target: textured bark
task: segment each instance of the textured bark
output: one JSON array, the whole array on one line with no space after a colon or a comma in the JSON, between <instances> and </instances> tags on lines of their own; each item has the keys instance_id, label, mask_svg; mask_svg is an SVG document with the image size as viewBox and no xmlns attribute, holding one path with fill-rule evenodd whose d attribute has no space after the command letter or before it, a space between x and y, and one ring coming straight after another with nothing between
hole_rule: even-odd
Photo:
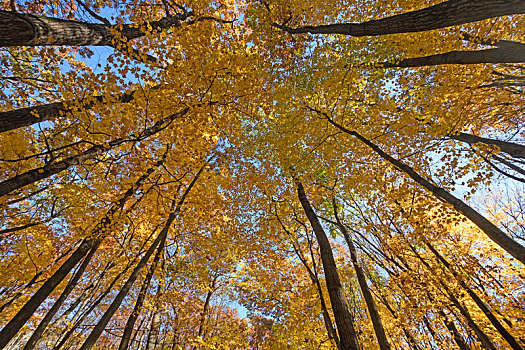
<instances>
[{"instance_id":1,"label":"textured bark","mask_svg":"<svg viewBox=\"0 0 525 350\"><path fill-rule=\"evenodd\" d=\"M315 26L307 26L296 28L291 28L284 25L274 24L274 26L292 34L308 33L315 34L340 34L352 36L375 36L399 33L420 32L468 23L501 16L525 13L525 2L521 0L451 0L426 8L363 23L343 23Z\"/></svg>"},{"instance_id":2,"label":"textured bark","mask_svg":"<svg viewBox=\"0 0 525 350\"><path fill-rule=\"evenodd\" d=\"M298 197L315 234L320 248L321 255L328 291L334 314L342 350L356 350L360 349L353 323L353 317L350 313L342 287L338 273L330 243L320 223L318 218L306 196L303 185L294 174L294 181L297 187Z\"/></svg>"},{"instance_id":3,"label":"textured bark","mask_svg":"<svg viewBox=\"0 0 525 350\"><path fill-rule=\"evenodd\" d=\"M413 58L407 58L397 62L386 62L375 64L373 66L384 68L404 68L419 67L434 66L452 64L486 64L509 63L521 63L525 62L525 45L518 43L514 49L498 48L474 51L453 51L445 53Z\"/></svg>"},{"instance_id":4,"label":"textured bark","mask_svg":"<svg viewBox=\"0 0 525 350\"><path fill-rule=\"evenodd\" d=\"M165 244L168 232L171 226L181 209L187 196L197 181L200 175L208 163L206 163L196 174L174 209L169 215L163 228L145 254L134 269L128 279L104 314L97 323L89 335L80 348L80 350L87 350L91 349L104 330L107 324L118 309L140 273L150 258L158 247L163 247ZM173 200L173 204L175 204L176 200Z\"/></svg>"},{"instance_id":5,"label":"textured bark","mask_svg":"<svg viewBox=\"0 0 525 350\"><path fill-rule=\"evenodd\" d=\"M525 146L518 144L494 139L486 138L466 133L460 133L448 135L449 138L459 141L467 143L471 145L478 143L489 145L497 146L500 150L515 158L525 158Z\"/></svg>"},{"instance_id":6,"label":"textured bark","mask_svg":"<svg viewBox=\"0 0 525 350\"><path fill-rule=\"evenodd\" d=\"M128 24L109 26L111 25L74 21L29 14L0 10L0 47L13 46L55 46L59 45L78 46L117 46L119 39L116 33L127 41L142 37L147 33L144 29ZM192 14L190 13L164 17L157 21L146 23L154 30L161 30L179 26Z\"/></svg>"},{"instance_id":7,"label":"textured bark","mask_svg":"<svg viewBox=\"0 0 525 350\"><path fill-rule=\"evenodd\" d=\"M356 273L359 285L367 306L374 329L378 342L380 350L390 350L391 348L389 343L375 302L368 286L364 272L358 262L357 257L357 252L354 244L352 238L338 216L337 206L334 198L332 201L335 216L338 228L342 234L348 246L353 266Z\"/></svg>"},{"instance_id":8,"label":"textured bark","mask_svg":"<svg viewBox=\"0 0 525 350\"><path fill-rule=\"evenodd\" d=\"M41 338L45 330L51 321L62 305L78 283L85 270L89 264L95 252L97 247L94 247L87 255L84 260L66 286L59 297L48 311L35 330L27 342L23 350L30 350L34 349L38 342Z\"/></svg>"},{"instance_id":9,"label":"textured bark","mask_svg":"<svg viewBox=\"0 0 525 350\"><path fill-rule=\"evenodd\" d=\"M139 135L124 139L121 138L110 141L107 145L96 145L78 154L56 162L49 163L42 167L30 170L6 180L0 183L0 197L31 184L59 173L73 166L82 164L86 161L95 158L96 156L129 142L137 142L145 139L157 133L162 130L175 119L184 115L189 111L189 107L185 109L160 120L152 126L142 131Z\"/></svg>"},{"instance_id":10,"label":"textured bark","mask_svg":"<svg viewBox=\"0 0 525 350\"><path fill-rule=\"evenodd\" d=\"M479 307L489 320L491 323L498 331L501 335L514 350L524 350L517 341L506 329L499 321L489 308L481 299L474 290L471 289L451 266L449 262L434 248L431 244L427 242L426 244L427 246L441 263L454 275L462 288L466 290L470 297L474 300L475 304Z\"/></svg>"},{"instance_id":11,"label":"textured bark","mask_svg":"<svg viewBox=\"0 0 525 350\"><path fill-rule=\"evenodd\" d=\"M0 332L0 349L4 348L9 342L24 325L36 310L80 261L87 255L90 250L96 250L107 234L114 220L114 216L119 212L136 191L153 172L159 166L165 161L165 156L164 158L147 170L122 196L119 200L114 203L104 216L90 233L87 238L83 240L79 246L71 255L35 293L18 312L13 318Z\"/></svg>"},{"instance_id":12,"label":"textured bark","mask_svg":"<svg viewBox=\"0 0 525 350\"><path fill-rule=\"evenodd\" d=\"M355 137L377 153L382 158L390 163L405 173L420 185L425 188L438 198L451 205L459 212L469 219L477 226L493 241L523 264L525 264L525 248L510 237L500 229L475 210L460 199L454 196L443 188L437 186L424 178L420 175L411 167L387 154L376 145L355 131L347 129L329 118L327 119L330 123L342 131Z\"/></svg>"}]
</instances>

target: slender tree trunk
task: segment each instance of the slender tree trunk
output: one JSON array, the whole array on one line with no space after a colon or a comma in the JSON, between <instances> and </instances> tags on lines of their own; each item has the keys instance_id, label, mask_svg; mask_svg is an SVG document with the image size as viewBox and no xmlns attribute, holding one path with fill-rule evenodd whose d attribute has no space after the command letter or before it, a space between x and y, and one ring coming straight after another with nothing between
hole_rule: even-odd
<instances>
[{"instance_id":1,"label":"slender tree trunk","mask_svg":"<svg viewBox=\"0 0 525 350\"><path fill-rule=\"evenodd\" d=\"M464 24L501 16L525 13L525 2L521 0L449 0L436 5L419 10L361 23L342 23L314 26L307 26L296 28L291 28L284 25L274 24L274 26L292 34L306 33L317 34L340 34L352 36L375 36L400 33L420 32Z\"/></svg>"},{"instance_id":2,"label":"slender tree trunk","mask_svg":"<svg viewBox=\"0 0 525 350\"><path fill-rule=\"evenodd\" d=\"M80 261L87 255L90 250L96 250L108 233L112 225L116 215L123 207L136 191L154 171L158 167L165 161L165 157L147 170L145 174L139 178L107 212L104 216L90 233L86 239L84 239L80 245L71 255L35 293L18 312L13 318L0 332L0 349L3 349L22 327L44 301Z\"/></svg>"},{"instance_id":3,"label":"slender tree trunk","mask_svg":"<svg viewBox=\"0 0 525 350\"><path fill-rule=\"evenodd\" d=\"M166 288L165 284L159 280L159 283L157 287L156 300L153 311L152 320L148 334L146 346L146 350L154 350L156 347L159 339L160 331L160 319L162 311L162 302L161 298L165 292ZM165 262L163 259L161 270L165 270Z\"/></svg>"},{"instance_id":4,"label":"slender tree trunk","mask_svg":"<svg viewBox=\"0 0 525 350\"><path fill-rule=\"evenodd\" d=\"M461 350L470 350L470 348L466 343L453 321L451 321L445 313L441 310L438 313L443 319L444 324L451 334L454 340L458 346Z\"/></svg>"},{"instance_id":5,"label":"slender tree trunk","mask_svg":"<svg viewBox=\"0 0 525 350\"><path fill-rule=\"evenodd\" d=\"M294 181L297 187L298 196L305 213L311 224L319 245L330 299L332 306L339 335L340 342L342 350L356 350L360 349L353 323L353 317L349 310L337 270L330 243L316 215L307 198L302 184L294 173Z\"/></svg>"},{"instance_id":6,"label":"slender tree trunk","mask_svg":"<svg viewBox=\"0 0 525 350\"><path fill-rule=\"evenodd\" d=\"M107 324L119 307L140 273L155 250L165 245L168 232L171 226L181 209L187 196L197 181L200 175L208 163L207 161L199 170L178 202L176 206L169 215L165 225L141 260L139 262L128 279L104 314L95 326L79 350L90 350L102 333ZM174 199L172 204L175 206L176 200Z\"/></svg>"},{"instance_id":7,"label":"slender tree trunk","mask_svg":"<svg viewBox=\"0 0 525 350\"><path fill-rule=\"evenodd\" d=\"M114 25L91 23L74 21L29 14L0 10L0 47L13 46L60 46L64 45L71 46L116 46L122 37L127 41L142 37L148 32L133 24ZM155 30L161 30L180 26L183 21L190 17L192 13L184 13L165 17L157 21L153 21L140 26L144 28L148 26Z\"/></svg>"},{"instance_id":8,"label":"slender tree trunk","mask_svg":"<svg viewBox=\"0 0 525 350\"><path fill-rule=\"evenodd\" d=\"M365 275L357 259L357 252L351 237L346 228L339 218L335 198L332 198L332 204L334 209L334 213L338 227L342 234L348 246L353 266L356 273L359 285L367 306L377 339L380 350L389 350L391 349L375 302L368 286Z\"/></svg>"},{"instance_id":9,"label":"slender tree trunk","mask_svg":"<svg viewBox=\"0 0 525 350\"><path fill-rule=\"evenodd\" d=\"M420 185L425 188L438 198L453 206L457 211L461 213L473 222L477 226L493 241L523 264L525 264L525 248L514 240L479 213L460 199L454 196L443 188L439 187L427 180L417 173L414 169L389 155L382 150L376 145L355 131L347 129L326 116L330 123L342 131L355 137L377 153L381 157L405 173Z\"/></svg>"},{"instance_id":10,"label":"slender tree trunk","mask_svg":"<svg viewBox=\"0 0 525 350\"><path fill-rule=\"evenodd\" d=\"M124 139L121 138L110 141L107 146L103 145L96 145L78 154L59 161L47 164L42 167L33 169L21 174L15 176L0 183L0 197L38 181L59 173L73 166L82 164L86 161L94 158L100 154L108 151L128 142L137 142L145 139L161 131L170 123L174 120L186 114L190 108L186 108L181 111L173 114L156 122L153 126L147 128L139 134L130 138Z\"/></svg>"},{"instance_id":11,"label":"slender tree trunk","mask_svg":"<svg viewBox=\"0 0 525 350\"><path fill-rule=\"evenodd\" d=\"M151 280L155 272L157 266L162 254L163 247L157 250L156 254L144 280L143 284L139 293L133 310L128 319L126 323L121 341L118 350L126 350L128 349L135 322L139 315L141 310L150 285Z\"/></svg>"},{"instance_id":12,"label":"slender tree trunk","mask_svg":"<svg viewBox=\"0 0 525 350\"><path fill-rule=\"evenodd\" d=\"M23 350L30 350L34 349L38 342L41 338L45 330L51 321L62 305L78 283L85 270L89 264L96 250L95 246L87 255L84 259L82 263L66 286L62 293L49 310L39 324L26 344Z\"/></svg>"},{"instance_id":13,"label":"slender tree trunk","mask_svg":"<svg viewBox=\"0 0 525 350\"><path fill-rule=\"evenodd\" d=\"M218 276L215 276L212 281L212 283L209 290L206 295L205 300L202 311L201 312L198 331L198 337L201 337L203 340L204 331L206 320L206 318L210 304L211 298L215 289L215 287Z\"/></svg>"},{"instance_id":14,"label":"slender tree trunk","mask_svg":"<svg viewBox=\"0 0 525 350\"><path fill-rule=\"evenodd\" d=\"M427 246L441 263L451 272L459 283L462 288L466 290L470 297L474 300L475 304L479 307L493 325L514 350L524 350L517 341L506 329L499 321L489 308L481 299L461 278L455 270L453 270L450 264L431 244L427 242L426 244Z\"/></svg>"},{"instance_id":15,"label":"slender tree trunk","mask_svg":"<svg viewBox=\"0 0 525 350\"><path fill-rule=\"evenodd\" d=\"M450 138L459 141L467 143L473 145L477 143L481 143L487 145L491 145L496 146L502 151L515 158L525 158L525 146L518 144L494 139L486 138L466 133L460 133L456 134L451 134L447 136Z\"/></svg>"}]
</instances>

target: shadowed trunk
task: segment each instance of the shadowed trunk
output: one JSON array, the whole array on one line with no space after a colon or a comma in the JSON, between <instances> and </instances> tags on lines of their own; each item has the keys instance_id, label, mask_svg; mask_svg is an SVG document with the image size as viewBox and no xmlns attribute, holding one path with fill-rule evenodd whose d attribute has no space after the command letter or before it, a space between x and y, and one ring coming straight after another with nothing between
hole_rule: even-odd
<instances>
[{"instance_id":1,"label":"shadowed trunk","mask_svg":"<svg viewBox=\"0 0 525 350\"><path fill-rule=\"evenodd\" d=\"M525 158L525 146L515 143L509 142L477 136L472 134L464 133L459 133L455 134L446 135L450 138L459 141L467 143L470 145L475 145L473 144L479 143L496 146L503 152L515 158Z\"/></svg>"},{"instance_id":2,"label":"shadowed trunk","mask_svg":"<svg viewBox=\"0 0 525 350\"><path fill-rule=\"evenodd\" d=\"M375 302L368 286L364 272L358 262L356 249L351 237L343 223L340 220L335 199L333 197L332 202L338 229L340 230L348 246L353 266L356 273L359 285L367 306L377 339L380 350L390 350L391 348L389 343Z\"/></svg>"},{"instance_id":3,"label":"shadowed trunk","mask_svg":"<svg viewBox=\"0 0 525 350\"><path fill-rule=\"evenodd\" d=\"M0 10L0 47L15 46L56 46L60 45L75 46L118 46L119 41L123 38L127 41L145 36L148 32L134 24L112 25L82 22L8 11ZM182 21L190 17L192 13L186 13L165 17L159 20L140 25L143 28L150 27L154 30L161 30L180 26Z\"/></svg>"},{"instance_id":4,"label":"shadowed trunk","mask_svg":"<svg viewBox=\"0 0 525 350\"><path fill-rule=\"evenodd\" d=\"M171 115L158 121L152 126L146 129L137 135L126 139L121 138L110 141L107 145L96 145L78 154L56 162L46 164L45 166L27 171L26 172L15 176L0 183L0 197L38 181L59 173L73 166L82 164L86 161L94 158L98 155L108 151L128 142L138 142L147 138L161 131L170 123L174 120L186 114L189 110L188 106L180 112Z\"/></svg>"},{"instance_id":5,"label":"shadowed trunk","mask_svg":"<svg viewBox=\"0 0 525 350\"><path fill-rule=\"evenodd\" d=\"M501 16L525 13L525 2L521 0L451 0L430 7L384 18L360 23L342 23L294 28L274 23L274 26L292 34L308 33L315 34L340 34L352 36L375 36L399 33L420 32L468 23Z\"/></svg>"},{"instance_id":6,"label":"shadowed trunk","mask_svg":"<svg viewBox=\"0 0 525 350\"><path fill-rule=\"evenodd\" d=\"M118 201L116 201L94 228L88 235L89 238L84 239L80 245L71 255L54 273L34 294L25 304L12 319L0 332L0 349L4 348L29 319L37 309L79 262L87 255L90 250L96 251L103 240L109 233L111 227L117 214L124 206L137 190L154 171L158 167L165 161L165 156L152 167L147 170L145 174L138 179L123 195Z\"/></svg>"},{"instance_id":7,"label":"shadowed trunk","mask_svg":"<svg viewBox=\"0 0 525 350\"><path fill-rule=\"evenodd\" d=\"M342 350L358 350L360 349L353 323L353 317L349 310L341 283L339 277L330 243L322 227L316 214L310 204L307 198L302 184L297 177L293 173L294 181L297 187L298 197L315 234L319 245L328 291L334 314Z\"/></svg>"},{"instance_id":8,"label":"shadowed trunk","mask_svg":"<svg viewBox=\"0 0 525 350\"><path fill-rule=\"evenodd\" d=\"M321 113L327 118L330 123L342 131L357 138L374 151L382 158L387 161L406 174L420 185L425 188L438 198L451 205L476 225L493 241L515 258L525 265L525 248L514 240L509 236L467 204L444 189L435 185L421 176L411 167L387 154L376 145L355 131L347 129L334 121L325 114ZM312 110L318 113L320 111Z\"/></svg>"}]
</instances>

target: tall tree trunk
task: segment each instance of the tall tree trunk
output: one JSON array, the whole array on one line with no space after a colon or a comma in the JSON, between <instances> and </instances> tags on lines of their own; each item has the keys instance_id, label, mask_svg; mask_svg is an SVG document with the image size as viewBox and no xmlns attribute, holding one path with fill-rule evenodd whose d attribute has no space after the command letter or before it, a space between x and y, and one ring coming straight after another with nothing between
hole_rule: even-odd
<instances>
[{"instance_id":1,"label":"tall tree trunk","mask_svg":"<svg viewBox=\"0 0 525 350\"><path fill-rule=\"evenodd\" d=\"M161 131L170 123L174 120L186 114L190 109L187 107L181 111L173 114L156 122L153 126L147 128L137 135L126 139L121 138L110 141L107 145L96 145L78 154L56 162L49 163L42 167L36 168L15 176L0 183L0 197L38 181L59 173L73 166L81 164L90 159L94 158L100 154L108 151L128 142L138 142L147 138Z\"/></svg>"},{"instance_id":2,"label":"tall tree trunk","mask_svg":"<svg viewBox=\"0 0 525 350\"><path fill-rule=\"evenodd\" d=\"M343 223L340 220L335 199L333 197L332 202L337 225L343 236L348 246L353 266L356 273L359 285L367 306L377 339L380 350L389 350L391 349L375 302L368 286L364 272L358 262L356 249L351 237Z\"/></svg>"},{"instance_id":3,"label":"tall tree trunk","mask_svg":"<svg viewBox=\"0 0 525 350\"><path fill-rule=\"evenodd\" d=\"M157 288L156 299L153 312L152 319L150 327L148 334L146 345L146 350L155 350L156 346L159 339L160 329L160 319L162 311L162 302L161 298L165 291L165 285L160 280ZM161 270L165 269L162 266ZM163 263L164 266L164 260Z\"/></svg>"},{"instance_id":4,"label":"tall tree trunk","mask_svg":"<svg viewBox=\"0 0 525 350\"><path fill-rule=\"evenodd\" d=\"M211 298L215 290L216 280L217 282L218 276L218 275L213 278L210 288L207 293L205 299L203 306L203 308L201 312L198 331L198 337L202 338L203 339L206 320L207 315L210 304Z\"/></svg>"},{"instance_id":5,"label":"tall tree trunk","mask_svg":"<svg viewBox=\"0 0 525 350\"><path fill-rule=\"evenodd\" d=\"M356 350L360 349L353 323L353 317L349 310L337 270L330 243L319 221L319 220L306 196L303 185L293 173L294 181L297 187L298 197L315 234L319 245L328 291L334 314L342 350Z\"/></svg>"},{"instance_id":6,"label":"tall tree trunk","mask_svg":"<svg viewBox=\"0 0 525 350\"><path fill-rule=\"evenodd\" d=\"M525 248L514 240L492 223L467 204L444 189L435 185L418 174L414 169L389 155L382 150L376 145L355 131L347 129L334 121L326 115L325 116L330 123L342 131L355 137L377 153L381 157L405 173L420 185L425 188L438 198L453 206L457 211L461 213L473 222L477 226L493 241L523 264L525 264Z\"/></svg>"},{"instance_id":7,"label":"tall tree trunk","mask_svg":"<svg viewBox=\"0 0 525 350\"><path fill-rule=\"evenodd\" d=\"M84 239L79 246L71 255L54 273L35 293L18 312L13 318L0 332L0 349L3 349L22 327L44 301L80 261L87 255L90 250L96 250L103 240L108 234L116 215L137 190L154 171L158 167L165 161L165 156L152 167L147 170L145 174L138 179L122 196L119 200L114 203L104 216L90 233L87 238Z\"/></svg>"},{"instance_id":8,"label":"tall tree trunk","mask_svg":"<svg viewBox=\"0 0 525 350\"><path fill-rule=\"evenodd\" d=\"M87 255L84 259L82 263L72 277L59 297L48 311L38 326L35 330L30 338L26 344L23 350L30 350L34 349L49 324L62 305L78 283L85 270L89 264L96 250L95 246Z\"/></svg>"},{"instance_id":9,"label":"tall tree trunk","mask_svg":"<svg viewBox=\"0 0 525 350\"><path fill-rule=\"evenodd\" d=\"M499 321L489 308L481 299L474 290L469 287L452 267L448 261L428 242L426 242L426 245L437 258L454 276L459 283L462 288L466 290L470 297L474 300L475 304L479 307L493 325L514 350L524 350L517 341L506 329Z\"/></svg>"},{"instance_id":10,"label":"tall tree trunk","mask_svg":"<svg viewBox=\"0 0 525 350\"><path fill-rule=\"evenodd\" d=\"M102 333L107 324L118 309L120 305L151 256L158 247L163 247L165 244L168 232L172 224L178 215L187 196L197 181L209 161L201 167L190 183L175 207L176 200L174 199L172 203L173 207L171 212L163 228L141 260L139 262L128 279L104 314L100 319L80 348L80 350L90 350Z\"/></svg>"},{"instance_id":11,"label":"tall tree trunk","mask_svg":"<svg viewBox=\"0 0 525 350\"><path fill-rule=\"evenodd\" d=\"M496 146L502 151L515 158L525 158L525 146L515 143L482 137L471 134L460 132L462 133L446 135L450 138L459 141L467 143L470 145L473 145L477 143L481 143L487 145L491 145Z\"/></svg>"},{"instance_id":12,"label":"tall tree trunk","mask_svg":"<svg viewBox=\"0 0 525 350\"><path fill-rule=\"evenodd\" d=\"M164 248L162 246L161 249L158 249L147 273L142 286L137 297L134 308L127 321L124 330L120 344L118 350L126 350L128 349L135 322L139 315L141 310L150 285L150 283L160 259Z\"/></svg>"},{"instance_id":13,"label":"tall tree trunk","mask_svg":"<svg viewBox=\"0 0 525 350\"><path fill-rule=\"evenodd\" d=\"M447 315L446 315L442 309L438 313L443 319L444 324L451 334L454 340L460 349L461 350L470 350L469 346L466 343L464 339L461 335L459 331L453 321L449 319Z\"/></svg>"},{"instance_id":14,"label":"tall tree trunk","mask_svg":"<svg viewBox=\"0 0 525 350\"><path fill-rule=\"evenodd\" d=\"M82 22L14 12L0 10L0 47L15 46L57 46L61 45L74 46L117 46L122 37L127 41L142 37L148 33L137 25L131 24L113 25ZM146 23L147 26L140 25L144 28L148 26L155 30L161 30L180 26L182 22L193 15L189 12L165 17L159 20Z\"/></svg>"},{"instance_id":15,"label":"tall tree trunk","mask_svg":"<svg viewBox=\"0 0 525 350\"><path fill-rule=\"evenodd\" d=\"M384 18L360 23L342 23L294 28L274 23L274 26L292 34L306 33L317 34L340 34L352 36L375 36L400 33L420 32L468 23L501 16L525 13L525 2L521 0L450 0L430 7Z\"/></svg>"}]
</instances>

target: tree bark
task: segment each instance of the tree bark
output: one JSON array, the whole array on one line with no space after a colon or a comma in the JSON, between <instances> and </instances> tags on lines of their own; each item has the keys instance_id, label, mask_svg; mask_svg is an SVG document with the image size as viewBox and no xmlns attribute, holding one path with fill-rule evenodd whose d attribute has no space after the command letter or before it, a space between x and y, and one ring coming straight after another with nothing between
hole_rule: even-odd
<instances>
[{"instance_id":1,"label":"tree bark","mask_svg":"<svg viewBox=\"0 0 525 350\"><path fill-rule=\"evenodd\" d=\"M292 34L308 33L313 34L340 34L358 37L363 36L376 36L389 34L418 32L431 30L468 23L501 16L525 13L525 2L521 0L451 0L430 7L384 18L360 23L342 23L294 28L274 23L274 26Z\"/></svg>"},{"instance_id":2,"label":"tree bark","mask_svg":"<svg viewBox=\"0 0 525 350\"><path fill-rule=\"evenodd\" d=\"M159 20L142 24L141 28L133 24L111 25L74 21L29 14L0 10L0 47L19 46L57 46L61 45L74 46L107 46L116 47L122 38L128 41L145 36L148 31L144 28L149 27L153 30L161 30L180 26L182 22L191 16L191 12L167 16Z\"/></svg>"},{"instance_id":3,"label":"tree bark","mask_svg":"<svg viewBox=\"0 0 525 350\"><path fill-rule=\"evenodd\" d=\"M502 151L515 158L525 158L525 146L515 143L482 137L471 134L460 132L462 133L446 135L450 138L459 141L467 143L470 145L473 145L477 143L481 143L487 145L491 145L496 146Z\"/></svg>"},{"instance_id":4,"label":"tree bark","mask_svg":"<svg viewBox=\"0 0 525 350\"><path fill-rule=\"evenodd\" d=\"M382 150L376 145L355 131L350 130L333 121L332 119L325 115L330 123L342 131L355 137L377 153L381 157L405 173L411 178L438 198L451 205L459 212L469 219L477 226L493 241L515 258L525 265L525 248L514 240L471 207L461 200L442 188L435 185L418 174L414 169L389 155Z\"/></svg>"},{"instance_id":5,"label":"tree bark","mask_svg":"<svg viewBox=\"0 0 525 350\"><path fill-rule=\"evenodd\" d=\"M454 276L459 283L462 288L466 290L470 297L474 300L475 304L479 307L489 320L491 323L498 331L501 335L514 350L524 350L517 341L506 329L499 321L490 309L472 289L463 281L455 270L453 270L450 264L430 243L426 242L426 245L436 257Z\"/></svg>"},{"instance_id":6,"label":"tree bark","mask_svg":"<svg viewBox=\"0 0 525 350\"><path fill-rule=\"evenodd\" d=\"M96 247L95 247L89 251L89 252L78 269L74 274L59 297L48 311L44 317L27 342L23 350L30 350L34 349L38 342L41 338L45 330L51 321L62 305L78 283L85 270L89 264L93 256L96 251Z\"/></svg>"},{"instance_id":7,"label":"tree bark","mask_svg":"<svg viewBox=\"0 0 525 350\"><path fill-rule=\"evenodd\" d=\"M128 350L129 344L135 323L141 310L150 285L151 280L154 274L159 261L162 254L163 248L157 250L152 263L148 271L138 295L134 308L127 321L124 330L120 344L118 350Z\"/></svg>"},{"instance_id":8,"label":"tree bark","mask_svg":"<svg viewBox=\"0 0 525 350\"><path fill-rule=\"evenodd\" d=\"M353 266L356 273L359 285L367 306L374 329L378 342L380 350L390 350L391 348L389 343L375 302L368 286L364 272L358 262L356 249L351 237L343 223L340 220L335 199L333 197L332 202L337 225L342 234L348 246Z\"/></svg>"},{"instance_id":9,"label":"tree bark","mask_svg":"<svg viewBox=\"0 0 525 350\"><path fill-rule=\"evenodd\" d=\"M125 204L145 181L165 160L165 156L150 168L127 190L119 200L115 202L87 237L91 238L85 238L77 249L71 255L35 293L18 312L13 318L0 332L0 349L3 349L16 334L24 325L37 309L78 263L82 259L87 255L90 250L96 250L106 236L113 223L115 215L123 208Z\"/></svg>"},{"instance_id":10,"label":"tree bark","mask_svg":"<svg viewBox=\"0 0 525 350\"><path fill-rule=\"evenodd\" d=\"M145 139L161 131L170 123L174 120L186 114L190 109L187 107L181 111L173 114L156 122L154 125L146 129L137 135L126 139L121 138L110 141L107 146L103 145L96 145L78 154L59 161L47 164L42 167L30 170L24 173L15 176L0 183L0 197L38 181L59 173L73 166L82 164L86 161L95 157L100 154L108 151L128 142L137 142Z\"/></svg>"},{"instance_id":11,"label":"tree bark","mask_svg":"<svg viewBox=\"0 0 525 350\"><path fill-rule=\"evenodd\" d=\"M139 262L128 279L104 314L95 326L80 348L80 350L90 350L102 333L107 324L119 307L140 273L153 253L159 246L163 247L165 244L168 232L172 224L178 215L187 196L197 181L200 175L208 163L207 163L201 167L178 202L176 206L169 215L163 228L141 260ZM176 202L175 198L172 203L174 207Z\"/></svg>"},{"instance_id":12,"label":"tree bark","mask_svg":"<svg viewBox=\"0 0 525 350\"><path fill-rule=\"evenodd\" d=\"M444 312L445 311L441 310L438 313L443 319L444 324L451 334L454 340L460 349L461 350L470 350L462 336L453 321L450 320Z\"/></svg>"},{"instance_id":13,"label":"tree bark","mask_svg":"<svg viewBox=\"0 0 525 350\"><path fill-rule=\"evenodd\" d=\"M353 317L349 310L339 277L330 243L320 223L318 218L306 196L303 185L294 173L293 175L294 181L297 187L298 197L315 234L319 245L323 264L328 291L334 314L342 350L358 350L360 349L353 323Z\"/></svg>"}]
</instances>

